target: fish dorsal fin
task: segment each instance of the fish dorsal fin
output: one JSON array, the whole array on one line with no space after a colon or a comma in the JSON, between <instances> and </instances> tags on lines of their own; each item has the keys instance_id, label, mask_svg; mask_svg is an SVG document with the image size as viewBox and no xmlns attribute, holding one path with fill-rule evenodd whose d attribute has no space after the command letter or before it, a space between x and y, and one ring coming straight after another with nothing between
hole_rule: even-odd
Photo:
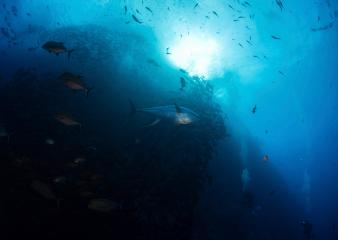
<instances>
[{"instance_id":1,"label":"fish dorsal fin","mask_svg":"<svg viewBox=\"0 0 338 240\"><path fill-rule=\"evenodd\" d=\"M175 103L176 114L182 113L182 111L180 107L179 108L178 104Z\"/></svg>"}]
</instances>

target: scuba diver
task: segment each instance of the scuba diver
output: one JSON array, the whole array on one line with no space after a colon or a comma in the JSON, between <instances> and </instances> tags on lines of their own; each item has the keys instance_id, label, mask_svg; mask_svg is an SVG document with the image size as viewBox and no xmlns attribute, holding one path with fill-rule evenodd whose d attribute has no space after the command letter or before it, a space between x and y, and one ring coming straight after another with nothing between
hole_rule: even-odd
<instances>
[{"instance_id":1,"label":"scuba diver","mask_svg":"<svg viewBox=\"0 0 338 240\"><path fill-rule=\"evenodd\" d=\"M315 239L314 238L313 231L312 233L313 228L312 224L307 220L303 220L299 223L303 226L304 232L304 239L309 240Z\"/></svg>"}]
</instances>

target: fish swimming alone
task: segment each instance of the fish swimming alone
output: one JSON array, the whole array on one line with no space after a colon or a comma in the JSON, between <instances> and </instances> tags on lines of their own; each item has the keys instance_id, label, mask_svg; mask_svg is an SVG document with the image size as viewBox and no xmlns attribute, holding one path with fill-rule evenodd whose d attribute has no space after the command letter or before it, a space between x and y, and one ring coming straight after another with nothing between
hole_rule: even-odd
<instances>
[{"instance_id":1,"label":"fish swimming alone","mask_svg":"<svg viewBox=\"0 0 338 240\"><path fill-rule=\"evenodd\" d=\"M65 72L59 76L59 79L64 81L65 85L71 89L76 90L81 90L85 91L87 97L93 88L86 87L82 81L83 76L73 74L69 72Z\"/></svg>"},{"instance_id":2,"label":"fish swimming alone","mask_svg":"<svg viewBox=\"0 0 338 240\"><path fill-rule=\"evenodd\" d=\"M137 109L131 100L130 102L129 100L131 109L130 116L134 115L137 112L141 112L149 114L154 116L158 118L154 121L157 123L162 119L166 119L174 122L175 124L180 125L188 125L193 123L199 120L200 119L199 115L190 109L185 107L180 106L176 104L172 105L154 107Z\"/></svg>"},{"instance_id":3,"label":"fish swimming alone","mask_svg":"<svg viewBox=\"0 0 338 240\"><path fill-rule=\"evenodd\" d=\"M252 110L252 113L255 114L257 110L257 106L255 105Z\"/></svg>"},{"instance_id":4,"label":"fish swimming alone","mask_svg":"<svg viewBox=\"0 0 338 240\"><path fill-rule=\"evenodd\" d=\"M67 53L68 59L69 59L72 53L73 51L74 53L74 49L68 49L65 47L63 42L49 41L44 44L43 44L42 48L49 52L49 53L53 53L58 56L58 55L63 53Z\"/></svg>"},{"instance_id":5,"label":"fish swimming alone","mask_svg":"<svg viewBox=\"0 0 338 240\"><path fill-rule=\"evenodd\" d=\"M276 40L281 40L281 38L277 36L273 35L271 35L272 38Z\"/></svg>"}]
</instances>

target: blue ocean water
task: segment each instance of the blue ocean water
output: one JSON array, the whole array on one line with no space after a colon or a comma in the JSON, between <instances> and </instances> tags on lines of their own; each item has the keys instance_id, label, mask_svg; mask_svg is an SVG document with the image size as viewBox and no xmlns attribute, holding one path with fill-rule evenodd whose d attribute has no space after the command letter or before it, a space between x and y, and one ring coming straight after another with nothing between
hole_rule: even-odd
<instances>
[{"instance_id":1,"label":"blue ocean water","mask_svg":"<svg viewBox=\"0 0 338 240\"><path fill-rule=\"evenodd\" d=\"M338 239L338 176L337 82L338 74L338 2L334 0L246 0L162 0L0 0L0 172L2 187L0 206L1 235L6 239L18 239L24 237L59 239L93 237L99 239L190 239L194 240L243 239Z\"/></svg>"}]
</instances>

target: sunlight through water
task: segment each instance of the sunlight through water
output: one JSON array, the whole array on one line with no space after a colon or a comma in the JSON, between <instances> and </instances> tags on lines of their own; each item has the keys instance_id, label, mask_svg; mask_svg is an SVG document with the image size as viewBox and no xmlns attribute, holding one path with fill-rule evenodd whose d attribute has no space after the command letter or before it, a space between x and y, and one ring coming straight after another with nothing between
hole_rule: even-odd
<instances>
[{"instance_id":1,"label":"sunlight through water","mask_svg":"<svg viewBox=\"0 0 338 240\"><path fill-rule=\"evenodd\" d=\"M190 76L197 76L206 79L210 79L214 74L213 72L214 68L220 64L220 45L215 39L201 36L188 36L178 40L173 46L169 55L171 62L178 67L183 69L187 71Z\"/></svg>"}]
</instances>

